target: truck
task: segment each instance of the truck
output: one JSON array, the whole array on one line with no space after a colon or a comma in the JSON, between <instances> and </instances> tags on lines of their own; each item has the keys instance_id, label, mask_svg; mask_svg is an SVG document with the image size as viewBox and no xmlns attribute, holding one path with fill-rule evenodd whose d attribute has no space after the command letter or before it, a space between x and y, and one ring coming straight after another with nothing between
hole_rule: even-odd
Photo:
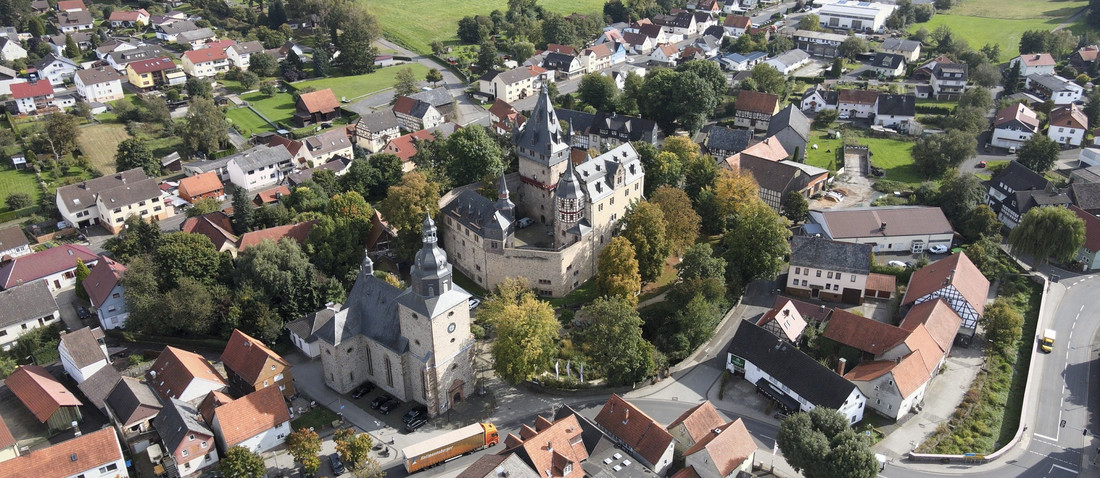
<instances>
[{"instance_id":1,"label":"truck","mask_svg":"<svg viewBox=\"0 0 1100 478\"><path fill-rule=\"evenodd\" d=\"M1049 329L1045 329L1045 330L1040 340L1040 349L1044 352L1049 353L1052 351L1056 336L1055 330Z\"/></svg>"},{"instance_id":2,"label":"truck","mask_svg":"<svg viewBox=\"0 0 1100 478\"><path fill-rule=\"evenodd\" d=\"M486 422L470 425L434 438L405 447L402 451L406 470L409 474L432 467L473 452L495 445L499 442L499 434L494 424Z\"/></svg>"}]
</instances>

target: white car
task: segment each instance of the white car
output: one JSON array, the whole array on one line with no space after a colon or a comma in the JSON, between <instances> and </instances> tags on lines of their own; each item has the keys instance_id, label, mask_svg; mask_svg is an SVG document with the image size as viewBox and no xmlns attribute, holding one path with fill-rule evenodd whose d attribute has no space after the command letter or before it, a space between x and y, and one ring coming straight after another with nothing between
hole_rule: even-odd
<instances>
[{"instance_id":1,"label":"white car","mask_svg":"<svg viewBox=\"0 0 1100 478\"><path fill-rule=\"evenodd\" d=\"M929 247L929 251L934 254L942 254L948 252L948 246L941 244L937 244Z\"/></svg>"},{"instance_id":2,"label":"white car","mask_svg":"<svg viewBox=\"0 0 1100 478\"><path fill-rule=\"evenodd\" d=\"M521 229L529 226L533 224L533 220L529 217L525 217L520 219L519 219L516 224L517 228Z\"/></svg>"},{"instance_id":3,"label":"white car","mask_svg":"<svg viewBox=\"0 0 1100 478\"><path fill-rule=\"evenodd\" d=\"M892 267L905 268L908 266L905 262L896 260L892 260L888 262L888 265Z\"/></svg>"},{"instance_id":4,"label":"white car","mask_svg":"<svg viewBox=\"0 0 1100 478\"><path fill-rule=\"evenodd\" d=\"M470 298L469 299L469 309L472 310L479 306L481 302L478 298L472 297Z\"/></svg>"}]
</instances>

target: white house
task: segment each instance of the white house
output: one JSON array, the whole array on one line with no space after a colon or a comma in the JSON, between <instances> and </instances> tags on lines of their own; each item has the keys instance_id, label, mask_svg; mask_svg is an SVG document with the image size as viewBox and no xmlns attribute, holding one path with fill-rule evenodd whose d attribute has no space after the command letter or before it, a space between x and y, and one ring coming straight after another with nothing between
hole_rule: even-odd
<instances>
[{"instance_id":1,"label":"white house","mask_svg":"<svg viewBox=\"0 0 1100 478\"><path fill-rule=\"evenodd\" d=\"M888 128L894 128L904 132L908 131L911 125L915 123L916 112L915 109L915 95L889 94L879 94L876 105L876 113L874 117L874 124Z\"/></svg>"},{"instance_id":2,"label":"white house","mask_svg":"<svg viewBox=\"0 0 1100 478\"><path fill-rule=\"evenodd\" d=\"M75 72L74 80L78 95L86 102L92 103L96 102L103 103L119 99L124 96L122 85L122 75L112 68L108 67L89 68Z\"/></svg>"},{"instance_id":3,"label":"white house","mask_svg":"<svg viewBox=\"0 0 1100 478\"><path fill-rule=\"evenodd\" d=\"M198 77L210 77L229 70L229 61L225 50L218 48L203 48L203 49L187 51L183 53L182 68L189 76Z\"/></svg>"},{"instance_id":4,"label":"white house","mask_svg":"<svg viewBox=\"0 0 1100 478\"><path fill-rule=\"evenodd\" d=\"M27 51L19 44L18 39L0 38L0 60L11 61L17 59L27 58Z\"/></svg>"},{"instance_id":5,"label":"white house","mask_svg":"<svg viewBox=\"0 0 1100 478\"><path fill-rule=\"evenodd\" d=\"M250 58L252 54L264 51L262 43L254 40L249 42L239 43L232 45L225 50L226 57L232 65L246 71L250 64Z\"/></svg>"},{"instance_id":6,"label":"white house","mask_svg":"<svg viewBox=\"0 0 1100 478\"><path fill-rule=\"evenodd\" d=\"M729 36L736 37L743 35L748 29L753 27L751 17L740 15L727 15L723 22L723 27Z\"/></svg>"},{"instance_id":7,"label":"white house","mask_svg":"<svg viewBox=\"0 0 1100 478\"><path fill-rule=\"evenodd\" d=\"M94 26L94 20L90 12L83 10L84 11L66 12L58 12L56 18L56 24L61 33L70 33L82 30L91 30Z\"/></svg>"},{"instance_id":8,"label":"white house","mask_svg":"<svg viewBox=\"0 0 1100 478\"><path fill-rule=\"evenodd\" d=\"M917 41L898 38L886 38L881 45L880 50L881 52L900 55L904 57L906 63L911 64L915 63L919 59L921 52L921 43Z\"/></svg>"},{"instance_id":9,"label":"white house","mask_svg":"<svg viewBox=\"0 0 1100 478\"><path fill-rule=\"evenodd\" d=\"M786 286L786 293L800 297L810 297L832 302L861 303L866 291L872 258L871 245L828 240L824 238L805 236L793 236L791 245L790 270Z\"/></svg>"},{"instance_id":10,"label":"white house","mask_svg":"<svg viewBox=\"0 0 1100 478\"><path fill-rule=\"evenodd\" d=\"M41 110L45 110L54 107L54 90L49 81L41 81L31 82L12 83L9 88L18 112L22 114L35 114Z\"/></svg>"},{"instance_id":11,"label":"white house","mask_svg":"<svg viewBox=\"0 0 1100 478\"><path fill-rule=\"evenodd\" d=\"M32 451L24 455L0 462L0 476L11 477L34 477L89 478L130 478L126 458L123 454L116 431L112 427L108 427Z\"/></svg>"},{"instance_id":12,"label":"white house","mask_svg":"<svg viewBox=\"0 0 1100 478\"><path fill-rule=\"evenodd\" d=\"M126 270L125 266L105 256L101 256L99 262L82 284L97 315L100 324L103 329L108 330L123 327L129 314L124 295L124 287L121 281L122 274Z\"/></svg>"},{"instance_id":13,"label":"white house","mask_svg":"<svg viewBox=\"0 0 1100 478\"><path fill-rule=\"evenodd\" d=\"M1075 104L1060 106L1051 111L1047 135L1061 145L1080 146L1088 129L1088 119L1083 110Z\"/></svg>"},{"instance_id":14,"label":"white house","mask_svg":"<svg viewBox=\"0 0 1100 478\"><path fill-rule=\"evenodd\" d=\"M490 71L480 77L478 81L478 87L480 92L492 98L499 98L506 102L511 103L537 93L536 86L536 76L526 65L505 71Z\"/></svg>"},{"instance_id":15,"label":"white house","mask_svg":"<svg viewBox=\"0 0 1100 478\"><path fill-rule=\"evenodd\" d=\"M104 367L109 365L109 355L105 343L103 329L84 327L71 332L61 331L58 349L59 355L64 369L78 385L86 379Z\"/></svg>"},{"instance_id":16,"label":"white house","mask_svg":"<svg viewBox=\"0 0 1100 478\"><path fill-rule=\"evenodd\" d=\"M317 334L334 316L339 307L330 303L325 308L288 323L286 326L293 344L303 353L312 359L320 357L320 342Z\"/></svg>"},{"instance_id":17,"label":"white house","mask_svg":"<svg viewBox=\"0 0 1100 478\"><path fill-rule=\"evenodd\" d=\"M811 112L816 113L827 109L836 111L838 107L838 93L835 91L824 89L816 85L804 91L800 105L800 109L805 112Z\"/></svg>"},{"instance_id":18,"label":"white house","mask_svg":"<svg viewBox=\"0 0 1100 478\"><path fill-rule=\"evenodd\" d=\"M680 50L675 44L668 43L660 45L654 49L651 55L651 61L658 64L670 66L675 66L680 56Z\"/></svg>"},{"instance_id":19,"label":"white house","mask_svg":"<svg viewBox=\"0 0 1100 478\"><path fill-rule=\"evenodd\" d=\"M0 66L0 95L11 95L11 85L21 83L27 83L26 79L21 77L16 71L6 67Z\"/></svg>"},{"instance_id":20,"label":"white house","mask_svg":"<svg viewBox=\"0 0 1100 478\"><path fill-rule=\"evenodd\" d=\"M6 351L10 349L22 334L27 331L58 323L60 316L59 308L45 280L37 280L0 291L0 300L4 305L0 310L0 348Z\"/></svg>"},{"instance_id":21,"label":"white house","mask_svg":"<svg viewBox=\"0 0 1100 478\"><path fill-rule=\"evenodd\" d=\"M76 284L75 270L79 259L88 267L92 267L98 262L98 256L85 246L77 244L64 244L46 250L8 260L0 259L0 288L8 289L44 279L52 292L71 287Z\"/></svg>"},{"instance_id":22,"label":"white house","mask_svg":"<svg viewBox=\"0 0 1100 478\"><path fill-rule=\"evenodd\" d=\"M1012 67L1020 63L1020 77L1027 77L1033 74L1054 74L1056 63L1053 57L1048 53L1029 53L1017 57L1011 60L1009 66Z\"/></svg>"},{"instance_id":23,"label":"white house","mask_svg":"<svg viewBox=\"0 0 1100 478\"><path fill-rule=\"evenodd\" d=\"M26 236L19 225L5 228L0 229L0 257L9 256L13 258L29 255L32 251ZM17 158L13 157L13 162L18 167Z\"/></svg>"},{"instance_id":24,"label":"white house","mask_svg":"<svg viewBox=\"0 0 1100 478\"><path fill-rule=\"evenodd\" d=\"M292 167L293 157L286 148L282 146L269 147L261 145L240 153L231 156L227 164L227 168L231 182L235 185L250 190L263 189L281 182L285 175Z\"/></svg>"},{"instance_id":25,"label":"white house","mask_svg":"<svg viewBox=\"0 0 1100 478\"><path fill-rule=\"evenodd\" d=\"M38 78L48 80L52 85L59 86L72 79L79 66L71 59L51 54L47 54L38 62L34 65L36 69L36 74Z\"/></svg>"},{"instance_id":26,"label":"white house","mask_svg":"<svg viewBox=\"0 0 1100 478\"><path fill-rule=\"evenodd\" d=\"M672 434L641 410L617 394L612 394L593 420L598 426L609 434L628 452L659 476L664 475L673 461L675 446L675 440Z\"/></svg>"},{"instance_id":27,"label":"white house","mask_svg":"<svg viewBox=\"0 0 1100 478\"><path fill-rule=\"evenodd\" d=\"M1084 94L1084 88L1076 83L1057 75L1051 74L1033 74L1026 77L1025 86L1039 95L1051 100L1056 105L1067 105L1081 100Z\"/></svg>"},{"instance_id":28,"label":"white house","mask_svg":"<svg viewBox=\"0 0 1100 478\"><path fill-rule=\"evenodd\" d=\"M874 252L899 252L920 253L933 245L950 245L954 234L954 230L940 208L923 206L888 206L814 210L809 211L809 220L803 228L807 235L819 234L830 240L863 244L872 244Z\"/></svg>"},{"instance_id":29,"label":"white house","mask_svg":"<svg viewBox=\"0 0 1100 478\"><path fill-rule=\"evenodd\" d=\"M235 446L240 446L256 453L262 453L282 444L286 436L290 434L290 414L282 393L278 387L266 387L237 399L216 407L210 424L217 438L223 452Z\"/></svg>"},{"instance_id":30,"label":"white house","mask_svg":"<svg viewBox=\"0 0 1100 478\"><path fill-rule=\"evenodd\" d=\"M1035 112L1021 102L1007 107L997 112L993 121L993 129L990 142L993 146L1001 148L1019 148L1039 130L1040 122Z\"/></svg>"},{"instance_id":31,"label":"white house","mask_svg":"<svg viewBox=\"0 0 1100 478\"><path fill-rule=\"evenodd\" d=\"M153 424L165 447L164 451L175 459L180 477L185 478L217 463L219 459L214 434L202 420L199 411L188 403L173 399L165 402L164 406L154 419Z\"/></svg>"},{"instance_id":32,"label":"white house","mask_svg":"<svg viewBox=\"0 0 1100 478\"><path fill-rule=\"evenodd\" d=\"M759 51L755 51L747 54L733 53L722 56L717 59L720 66L727 71L746 71L750 70L756 65L767 60L767 53Z\"/></svg>"},{"instance_id":33,"label":"white house","mask_svg":"<svg viewBox=\"0 0 1100 478\"><path fill-rule=\"evenodd\" d=\"M789 75L806 64L810 61L810 55L805 51L798 49L794 49L781 54L764 62L777 70L784 75Z\"/></svg>"},{"instance_id":34,"label":"white house","mask_svg":"<svg viewBox=\"0 0 1100 478\"><path fill-rule=\"evenodd\" d=\"M879 92L875 90L867 90L847 89L839 91L838 98L838 110L841 118L869 118L875 115Z\"/></svg>"},{"instance_id":35,"label":"white house","mask_svg":"<svg viewBox=\"0 0 1100 478\"><path fill-rule=\"evenodd\" d=\"M901 55L883 52L877 52L874 57L871 64L871 70L885 77L890 78L898 77L903 75L905 71L905 57Z\"/></svg>"},{"instance_id":36,"label":"white house","mask_svg":"<svg viewBox=\"0 0 1100 478\"><path fill-rule=\"evenodd\" d=\"M891 4L850 0L840 0L834 3L823 6L816 11L819 18L821 27L831 29L844 29L858 31L880 32L883 28L885 21L897 7Z\"/></svg>"}]
</instances>

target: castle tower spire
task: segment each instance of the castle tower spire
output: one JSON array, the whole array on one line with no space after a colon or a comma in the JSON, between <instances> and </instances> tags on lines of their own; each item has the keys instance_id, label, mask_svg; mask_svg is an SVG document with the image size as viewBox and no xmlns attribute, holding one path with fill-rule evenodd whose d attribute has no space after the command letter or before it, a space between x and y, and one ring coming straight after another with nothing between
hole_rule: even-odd
<instances>
[{"instance_id":1,"label":"castle tower spire","mask_svg":"<svg viewBox=\"0 0 1100 478\"><path fill-rule=\"evenodd\" d=\"M498 185L498 199L495 205L496 209L507 219L511 222L514 220L514 214L515 204L510 199L510 195L504 173L502 173Z\"/></svg>"},{"instance_id":2,"label":"castle tower spire","mask_svg":"<svg viewBox=\"0 0 1100 478\"><path fill-rule=\"evenodd\" d=\"M556 219L556 227L555 242L560 248L570 242L566 240L566 232L578 223L583 217L584 212L585 196L583 185L577 176L573 162L569 159L566 171L561 177L554 191Z\"/></svg>"}]
</instances>

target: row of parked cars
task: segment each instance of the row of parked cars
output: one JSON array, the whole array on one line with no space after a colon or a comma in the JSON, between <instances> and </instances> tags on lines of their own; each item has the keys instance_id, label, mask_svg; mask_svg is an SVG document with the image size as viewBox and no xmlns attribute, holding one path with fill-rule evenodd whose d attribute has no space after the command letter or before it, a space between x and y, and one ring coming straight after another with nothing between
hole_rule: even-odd
<instances>
[{"instance_id":1,"label":"row of parked cars","mask_svg":"<svg viewBox=\"0 0 1100 478\"><path fill-rule=\"evenodd\" d=\"M402 417L402 421L405 425L406 432L411 432L421 427L427 423L427 410L425 406L421 405L416 405L405 413ZM401 401L392 396L387 393L382 393L370 402L370 407L385 415L390 413L401 405ZM375 389L377 387L371 382L367 381L355 389L351 394L351 398L356 399L360 399Z\"/></svg>"}]
</instances>

